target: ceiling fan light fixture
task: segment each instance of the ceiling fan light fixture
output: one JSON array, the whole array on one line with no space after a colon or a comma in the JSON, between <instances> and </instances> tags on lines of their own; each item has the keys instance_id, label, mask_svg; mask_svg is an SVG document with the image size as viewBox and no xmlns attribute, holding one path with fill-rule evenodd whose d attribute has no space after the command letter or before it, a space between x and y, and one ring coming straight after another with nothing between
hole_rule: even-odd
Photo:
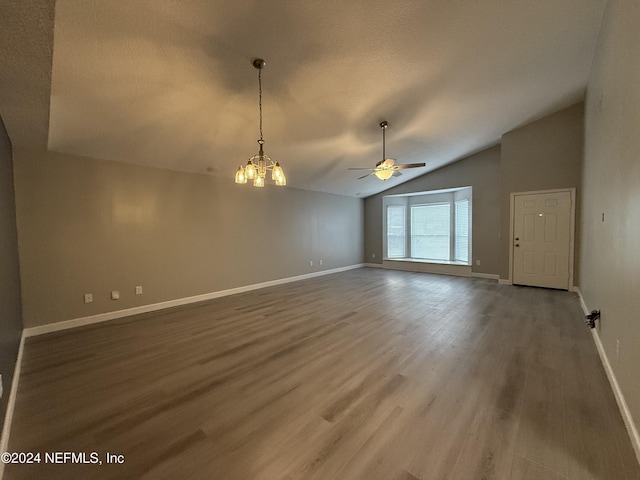
<instances>
[{"instance_id":1,"label":"ceiling fan light fixture","mask_svg":"<svg viewBox=\"0 0 640 480\"><path fill-rule=\"evenodd\" d=\"M394 170L388 169L384 169L382 170L378 170L374 172L374 174L378 179L382 180L386 180L393 176Z\"/></svg>"},{"instance_id":2,"label":"ceiling fan light fixture","mask_svg":"<svg viewBox=\"0 0 640 480\"><path fill-rule=\"evenodd\" d=\"M348 170L367 170L371 172L357 178L359 180L374 175L381 180L387 180L393 176L399 176L403 174L398 170L402 170L410 168L423 167L426 165L424 162L420 163L403 164L397 165L395 159L391 158L386 158L386 137L385 132L388 127L388 121L382 121L379 125L382 130L382 159L375 164L375 168L355 167L348 168Z\"/></svg>"},{"instance_id":3,"label":"ceiling fan light fixture","mask_svg":"<svg viewBox=\"0 0 640 480\"><path fill-rule=\"evenodd\" d=\"M380 166L383 168L390 168L394 166L396 161L395 159L391 158L387 158L382 161L381 161L379 166Z\"/></svg>"},{"instance_id":4,"label":"ceiling fan light fixture","mask_svg":"<svg viewBox=\"0 0 640 480\"><path fill-rule=\"evenodd\" d=\"M387 180L393 176L394 172L393 167L395 163L395 159L386 158L386 136L385 134L388 127L388 121L382 121L379 125L382 131L383 137L383 159L376 166L376 168L373 173L378 179L383 180Z\"/></svg>"}]
</instances>

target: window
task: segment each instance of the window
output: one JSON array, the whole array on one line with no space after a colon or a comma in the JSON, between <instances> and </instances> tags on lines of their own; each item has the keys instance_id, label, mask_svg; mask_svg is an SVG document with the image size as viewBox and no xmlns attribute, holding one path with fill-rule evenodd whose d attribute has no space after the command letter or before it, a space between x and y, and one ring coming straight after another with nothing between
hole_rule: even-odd
<instances>
[{"instance_id":1,"label":"window","mask_svg":"<svg viewBox=\"0 0 640 480\"><path fill-rule=\"evenodd\" d=\"M417 205L411 205L411 256L414 258L434 260L442 260L446 261L450 260L450 226L451 208L449 203L435 203L437 204Z\"/></svg>"},{"instance_id":2,"label":"window","mask_svg":"<svg viewBox=\"0 0 640 480\"><path fill-rule=\"evenodd\" d=\"M467 199L455 201L455 260L468 263L469 259L469 200Z\"/></svg>"},{"instance_id":3,"label":"window","mask_svg":"<svg viewBox=\"0 0 640 480\"><path fill-rule=\"evenodd\" d=\"M443 190L386 196L383 200L383 245L385 249L384 258L398 260L411 260L438 263L451 263L471 265L472 257L471 253L472 233L471 228L472 206L472 187L459 187Z\"/></svg>"},{"instance_id":4,"label":"window","mask_svg":"<svg viewBox=\"0 0 640 480\"><path fill-rule=\"evenodd\" d=\"M400 258L405 257L405 247L406 243L405 236L405 209L404 205L389 205L387 208L387 256L390 258Z\"/></svg>"}]
</instances>

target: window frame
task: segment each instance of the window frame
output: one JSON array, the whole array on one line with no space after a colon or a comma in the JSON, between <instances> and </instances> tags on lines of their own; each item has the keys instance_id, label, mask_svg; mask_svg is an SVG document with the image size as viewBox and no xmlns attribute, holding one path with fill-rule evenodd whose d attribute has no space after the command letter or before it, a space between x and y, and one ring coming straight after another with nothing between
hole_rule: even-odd
<instances>
[{"instance_id":1,"label":"window frame","mask_svg":"<svg viewBox=\"0 0 640 480\"><path fill-rule=\"evenodd\" d=\"M383 230L382 235L383 259L412 261L426 263L454 264L472 266L472 213L473 209L472 192L472 187L468 186L442 190L419 192L408 194L388 195L383 197ZM450 228L449 243L449 260L431 259L414 257L411 248L412 231L411 218L411 206L437 204L439 203L450 203L450 215L449 224ZM387 236L388 232L387 219L388 221L388 206L403 206L405 210L405 257L389 256ZM467 261L456 259L456 202L468 200L467 255Z\"/></svg>"}]
</instances>

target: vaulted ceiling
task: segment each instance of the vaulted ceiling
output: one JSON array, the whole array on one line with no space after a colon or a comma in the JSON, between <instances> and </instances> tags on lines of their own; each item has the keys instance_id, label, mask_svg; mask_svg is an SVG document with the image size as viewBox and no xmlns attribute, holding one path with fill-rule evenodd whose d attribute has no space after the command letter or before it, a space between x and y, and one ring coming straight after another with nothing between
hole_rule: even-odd
<instances>
[{"instance_id":1,"label":"vaulted ceiling","mask_svg":"<svg viewBox=\"0 0 640 480\"><path fill-rule=\"evenodd\" d=\"M307 0L295 1L225 0L58 0L2 0L0 4L0 110L14 145L46 148L59 152L220 176L233 180L234 171L258 150L258 74L251 64L254 57L264 58L263 93L265 152L284 166L290 187L363 197L374 194L499 142L501 134L582 99L606 1L602 0L407 0L392 2L377 0ZM357 180L361 172L347 171L347 167L372 166L383 157L379 122L387 119L387 154L402 163L427 162L425 168L402 171L405 175L382 182L374 177Z\"/></svg>"}]
</instances>

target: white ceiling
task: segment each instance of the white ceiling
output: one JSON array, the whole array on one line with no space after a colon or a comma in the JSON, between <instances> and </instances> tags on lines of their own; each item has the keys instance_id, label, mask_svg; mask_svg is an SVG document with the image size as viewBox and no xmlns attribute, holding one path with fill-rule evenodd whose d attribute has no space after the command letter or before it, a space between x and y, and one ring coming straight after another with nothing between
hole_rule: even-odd
<instances>
[{"instance_id":1,"label":"white ceiling","mask_svg":"<svg viewBox=\"0 0 640 480\"><path fill-rule=\"evenodd\" d=\"M233 178L236 168L257 152L258 124L257 72L250 64L255 57L264 58L263 89L265 152L284 166L289 186L352 196L369 196L494 144L508 130L582 100L604 7L605 0L323 0L277 1L251 0L60 0L55 3L53 46L47 45L52 67L38 87L49 96L48 148L55 151ZM15 104L21 89L33 96L36 88L19 81L24 75L4 74L2 86L18 92L0 95L0 110L14 143L32 143L29 130L42 128L42 116L26 121ZM402 163L426 162L428 167L404 171L404 176L382 182L374 177L356 181L361 172L347 171L347 167L372 166L382 158L380 120L388 120L387 154ZM21 13L7 14L1 22L11 22L11 31L29 37L29 25L15 29ZM33 0L3 0L4 4L37 3ZM28 68L6 58L12 69ZM3 55L19 55L15 48L2 50Z\"/></svg>"}]
</instances>

